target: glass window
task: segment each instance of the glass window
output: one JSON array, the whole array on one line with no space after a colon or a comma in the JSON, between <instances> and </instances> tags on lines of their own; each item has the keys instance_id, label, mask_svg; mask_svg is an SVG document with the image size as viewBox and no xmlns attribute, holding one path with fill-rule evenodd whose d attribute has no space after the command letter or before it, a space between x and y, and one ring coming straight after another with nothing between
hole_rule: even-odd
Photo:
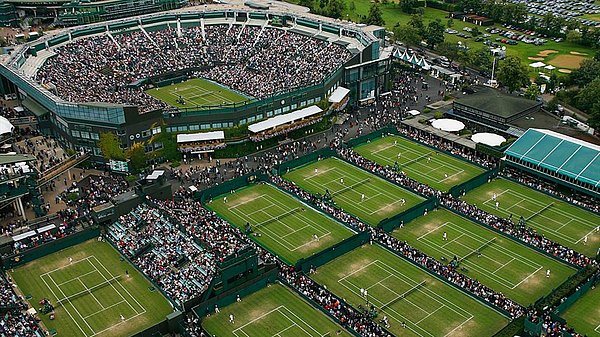
<instances>
[{"instance_id":1,"label":"glass window","mask_svg":"<svg viewBox=\"0 0 600 337\"><path fill-rule=\"evenodd\" d=\"M146 130L142 131L142 137L147 138L151 136L151 130Z\"/></svg>"},{"instance_id":2,"label":"glass window","mask_svg":"<svg viewBox=\"0 0 600 337\"><path fill-rule=\"evenodd\" d=\"M182 132L184 132L188 130L188 129L187 125L182 125L184 126L179 126L177 127L177 131Z\"/></svg>"},{"instance_id":3,"label":"glass window","mask_svg":"<svg viewBox=\"0 0 600 337\"><path fill-rule=\"evenodd\" d=\"M88 139L90 139L90 134L91 133L82 131L81 134L81 138Z\"/></svg>"},{"instance_id":4,"label":"glass window","mask_svg":"<svg viewBox=\"0 0 600 337\"><path fill-rule=\"evenodd\" d=\"M191 125L190 124L189 129L194 131L196 130L199 130L199 125L193 124L195 125Z\"/></svg>"},{"instance_id":5,"label":"glass window","mask_svg":"<svg viewBox=\"0 0 600 337\"><path fill-rule=\"evenodd\" d=\"M211 125L209 124L203 124L199 127L203 130L208 129L210 129Z\"/></svg>"},{"instance_id":6,"label":"glass window","mask_svg":"<svg viewBox=\"0 0 600 337\"><path fill-rule=\"evenodd\" d=\"M161 133L161 127L154 127L156 128L152 128L152 134L155 135L153 134L157 134Z\"/></svg>"},{"instance_id":7,"label":"glass window","mask_svg":"<svg viewBox=\"0 0 600 337\"><path fill-rule=\"evenodd\" d=\"M220 128L222 127L222 123L213 123L212 126L212 128Z\"/></svg>"},{"instance_id":8,"label":"glass window","mask_svg":"<svg viewBox=\"0 0 600 337\"><path fill-rule=\"evenodd\" d=\"M291 106L291 110L293 110L297 109L298 105L296 104L292 104Z\"/></svg>"},{"instance_id":9,"label":"glass window","mask_svg":"<svg viewBox=\"0 0 600 337\"><path fill-rule=\"evenodd\" d=\"M284 113L288 113L286 112L290 111L290 106L287 106L283 107L282 112Z\"/></svg>"},{"instance_id":10,"label":"glass window","mask_svg":"<svg viewBox=\"0 0 600 337\"><path fill-rule=\"evenodd\" d=\"M90 133L90 135L91 139L95 140L99 140L99 134L97 133Z\"/></svg>"},{"instance_id":11,"label":"glass window","mask_svg":"<svg viewBox=\"0 0 600 337\"><path fill-rule=\"evenodd\" d=\"M80 138L81 136L79 131L73 130L72 129L71 133L73 137Z\"/></svg>"}]
</instances>

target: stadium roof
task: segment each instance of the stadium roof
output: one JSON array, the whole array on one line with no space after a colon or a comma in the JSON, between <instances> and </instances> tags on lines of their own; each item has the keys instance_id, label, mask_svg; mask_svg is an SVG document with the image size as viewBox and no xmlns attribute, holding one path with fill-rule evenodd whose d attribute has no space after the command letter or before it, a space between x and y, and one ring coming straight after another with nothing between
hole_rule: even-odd
<instances>
[{"instance_id":1,"label":"stadium roof","mask_svg":"<svg viewBox=\"0 0 600 337\"><path fill-rule=\"evenodd\" d=\"M221 140L225 138L223 131L214 131L210 132L199 133L185 134L177 134L177 143L196 142L202 141Z\"/></svg>"},{"instance_id":2,"label":"stadium roof","mask_svg":"<svg viewBox=\"0 0 600 337\"><path fill-rule=\"evenodd\" d=\"M505 151L505 154L539 166L587 184L597 187L600 185L600 146L548 130L540 129L529 129Z\"/></svg>"},{"instance_id":3,"label":"stadium roof","mask_svg":"<svg viewBox=\"0 0 600 337\"><path fill-rule=\"evenodd\" d=\"M495 89L482 86L478 86L474 88L476 91L475 93L463 96L455 101L455 104L458 104L487 112L497 116L508 118L530 109L543 105L541 104L543 103L507 94Z\"/></svg>"},{"instance_id":4,"label":"stadium roof","mask_svg":"<svg viewBox=\"0 0 600 337\"><path fill-rule=\"evenodd\" d=\"M257 123L248 126L248 130L254 133L258 133L272 128L299 120L322 112L322 109L315 105L306 108L295 111L290 113L279 115Z\"/></svg>"}]
</instances>

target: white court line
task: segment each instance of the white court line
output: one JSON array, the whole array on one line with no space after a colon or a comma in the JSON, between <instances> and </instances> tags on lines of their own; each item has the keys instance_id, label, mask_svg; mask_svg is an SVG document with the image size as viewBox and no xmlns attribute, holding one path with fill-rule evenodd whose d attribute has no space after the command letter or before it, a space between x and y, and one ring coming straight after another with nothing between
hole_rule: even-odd
<instances>
[{"instance_id":1,"label":"white court line","mask_svg":"<svg viewBox=\"0 0 600 337\"><path fill-rule=\"evenodd\" d=\"M248 333L246 333L243 329L259 320L260 320L274 312L277 312L286 318L292 324L287 327L273 335L270 337L279 336L281 333L294 327L297 327L303 331L307 336L312 337L319 337L324 336L312 326L298 316L284 305L282 305L250 321L236 329L232 331L235 336L238 336L238 331L249 337ZM301 325L296 322L296 320L303 323L303 325L317 334L315 335L308 331ZM288 315L283 311L287 311ZM290 319L289 313L292 317Z\"/></svg>"},{"instance_id":2,"label":"white court line","mask_svg":"<svg viewBox=\"0 0 600 337\"><path fill-rule=\"evenodd\" d=\"M313 178L316 176L327 173L328 172L335 169L335 167L331 167L324 170L320 171L317 170L317 172L305 177L304 180L312 179Z\"/></svg>"},{"instance_id":3,"label":"white court line","mask_svg":"<svg viewBox=\"0 0 600 337\"><path fill-rule=\"evenodd\" d=\"M56 285L56 283L52 277L53 276L49 276L50 280L54 283L63 296L65 296L67 300L72 307L79 316L87 326L93 334L93 335L90 336L94 336L97 334L94 329L92 329L88 322L85 320L77 308L72 303L70 299L66 297L66 295L61 288ZM63 309L64 307L66 312L67 311L66 308L65 308L63 304ZM71 317L72 319L74 318L72 317ZM76 322L75 319L74 322Z\"/></svg>"},{"instance_id":4,"label":"white court line","mask_svg":"<svg viewBox=\"0 0 600 337\"><path fill-rule=\"evenodd\" d=\"M543 267L540 266L538 269L529 275L524 279L522 280L518 283L511 289L513 289L517 287L522 283L524 282L532 276L541 270Z\"/></svg>"},{"instance_id":5,"label":"white court line","mask_svg":"<svg viewBox=\"0 0 600 337\"><path fill-rule=\"evenodd\" d=\"M97 272L96 270L92 270L92 271L86 273L78 276L77 278L74 278L64 282L57 284L60 286L69 283L78 279L82 277L86 276L95 272Z\"/></svg>"},{"instance_id":6,"label":"white court line","mask_svg":"<svg viewBox=\"0 0 600 337\"><path fill-rule=\"evenodd\" d=\"M77 326L82 333L86 336L88 335L85 332L79 324L75 319L69 310L63 305L64 306L62 306L67 313L71 319ZM47 275L43 273L40 277L46 286L50 291L57 301L59 298L54 291L49 285L46 281L43 276ZM69 302L74 310L75 309L74 305L69 301Z\"/></svg>"}]
</instances>

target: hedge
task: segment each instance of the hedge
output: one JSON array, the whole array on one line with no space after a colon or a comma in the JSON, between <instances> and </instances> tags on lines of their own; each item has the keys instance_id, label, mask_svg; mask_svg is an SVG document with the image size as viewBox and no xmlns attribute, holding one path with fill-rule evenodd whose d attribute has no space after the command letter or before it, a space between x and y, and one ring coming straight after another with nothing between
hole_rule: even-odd
<instances>
[{"instance_id":1,"label":"hedge","mask_svg":"<svg viewBox=\"0 0 600 337\"><path fill-rule=\"evenodd\" d=\"M578 272L552 291L549 295L537 301L535 305L539 310L545 307L554 307L560 304L563 298L565 298L575 292L582 282L584 282L597 271L598 267L591 265L589 265L584 268L578 271Z\"/></svg>"},{"instance_id":2,"label":"hedge","mask_svg":"<svg viewBox=\"0 0 600 337\"><path fill-rule=\"evenodd\" d=\"M524 331L524 324L525 316L521 316L513 320L506 326L501 330L492 337L505 337L522 336L525 334Z\"/></svg>"}]
</instances>

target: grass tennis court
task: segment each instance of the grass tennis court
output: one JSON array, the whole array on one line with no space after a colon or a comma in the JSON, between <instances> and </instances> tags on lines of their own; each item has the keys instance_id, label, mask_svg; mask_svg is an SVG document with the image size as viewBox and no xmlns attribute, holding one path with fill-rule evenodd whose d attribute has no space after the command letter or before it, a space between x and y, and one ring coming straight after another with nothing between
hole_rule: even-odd
<instances>
[{"instance_id":1,"label":"grass tennis court","mask_svg":"<svg viewBox=\"0 0 600 337\"><path fill-rule=\"evenodd\" d=\"M460 262L458 271L480 281L491 288L506 295L510 298L525 306L534 302L539 298L546 295L563 282L577 270L472 222L445 209L438 209L407 224L392 233L398 239L406 241L414 247L441 261L448 263L456 256ZM550 277L546 278L547 269L551 270ZM442 236L446 232L446 239Z\"/></svg>"},{"instance_id":2,"label":"grass tennis court","mask_svg":"<svg viewBox=\"0 0 600 337\"><path fill-rule=\"evenodd\" d=\"M248 222L252 228L253 234L250 234L259 242L293 265L298 259L308 257L353 235L353 232L343 225L303 203L298 199L269 184L258 184L238 190L230 194L221 195L207 206L237 227L244 229Z\"/></svg>"},{"instance_id":3,"label":"grass tennis court","mask_svg":"<svg viewBox=\"0 0 600 337\"><path fill-rule=\"evenodd\" d=\"M372 226L376 226L381 220L389 218L410 208L424 200L423 198L368 172L336 158L327 158L301 167L287 173L283 177L294 182L300 187L314 194L324 194L328 189L334 202L345 210L361 219Z\"/></svg>"},{"instance_id":4,"label":"grass tennis court","mask_svg":"<svg viewBox=\"0 0 600 337\"><path fill-rule=\"evenodd\" d=\"M540 233L553 240L591 257L595 256L600 244L600 233L598 229L600 222L600 216L517 183L504 179L497 179L489 183L483 185L468 193L462 198L467 202L476 204L480 208L493 214L507 218L511 215L514 222L518 222L520 215L524 217L526 225L533 227Z\"/></svg>"},{"instance_id":5,"label":"grass tennis court","mask_svg":"<svg viewBox=\"0 0 600 337\"><path fill-rule=\"evenodd\" d=\"M41 299L47 298L55 308L56 319L51 321L47 315L39 314L47 328L57 330L58 336L81 337L90 337L98 335L103 337L132 335L161 321L172 311L171 305L158 290L151 290L151 284L127 262L121 260L119 255L108 243L91 240L36 260L16 269L11 275L19 288L27 297L31 296L28 300L32 307L39 311Z\"/></svg>"},{"instance_id":6,"label":"grass tennis court","mask_svg":"<svg viewBox=\"0 0 600 337\"><path fill-rule=\"evenodd\" d=\"M595 336L600 336L600 288L597 284L596 288L591 289L574 303L574 304L560 315L567 320L569 326L573 327L578 333L585 334L590 337Z\"/></svg>"},{"instance_id":7,"label":"grass tennis court","mask_svg":"<svg viewBox=\"0 0 600 337\"><path fill-rule=\"evenodd\" d=\"M484 169L423 145L408 140L399 136L390 135L360 145L354 148L354 151L364 157L381 165L393 167L397 163L400 170L404 172L407 176L432 187L439 190L447 191L452 187L468 180L484 172Z\"/></svg>"},{"instance_id":8,"label":"grass tennis court","mask_svg":"<svg viewBox=\"0 0 600 337\"><path fill-rule=\"evenodd\" d=\"M489 307L434 277L417 267L395 255L378 245L365 245L338 258L319 268L311 277L345 299L356 308L365 306L367 301L378 309L377 322L381 320L385 314L388 318L391 332L397 336L491 336L508 323L508 319ZM360 289L366 289L367 296L361 296ZM404 321L407 327L401 327Z\"/></svg>"},{"instance_id":9,"label":"grass tennis court","mask_svg":"<svg viewBox=\"0 0 600 337\"><path fill-rule=\"evenodd\" d=\"M241 301L220 309L219 313L210 315L201 322L203 326L211 336L230 337L314 337L336 336L350 337L350 334L291 290L281 284L274 284L242 299ZM229 314L234 314L234 323L229 322Z\"/></svg>"},{"instance_id":10,"label":"grass tennis court","mask_svg":"<svg viewBox=\"0 0 600 337\"><path fill-rule=\"evenodd\" d=\"M196 78L179 83L157 88L150 89L145 92L150 95L176 108L182 108L200 106L217 106L225 104L237 103L247 101L249 98L232 90L213 82L200 78ZM183 104L179 101L180 97L185 104Z\"/></svg>"}]
</instances>

